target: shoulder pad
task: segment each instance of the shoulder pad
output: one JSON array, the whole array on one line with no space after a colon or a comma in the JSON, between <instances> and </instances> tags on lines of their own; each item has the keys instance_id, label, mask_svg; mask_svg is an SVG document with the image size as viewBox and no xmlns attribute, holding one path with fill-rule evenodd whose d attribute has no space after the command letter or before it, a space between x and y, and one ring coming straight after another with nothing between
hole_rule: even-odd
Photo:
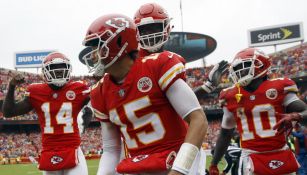
<instances>
[{"instance_id":1,"label":"shoulder pad","mask_svg":"<svg viewBox=\"0 0 307 175\"><path fill-rule=\"evenodd\" d=\"M283 88L284 93L287 93L292 92L297 93L298 91L298 89L296 83L292 80L288 78L275 78L277 79L273 79L269 81L274 81L276 87L277 85L278 87Z\"/></svg>"}]
</instances>

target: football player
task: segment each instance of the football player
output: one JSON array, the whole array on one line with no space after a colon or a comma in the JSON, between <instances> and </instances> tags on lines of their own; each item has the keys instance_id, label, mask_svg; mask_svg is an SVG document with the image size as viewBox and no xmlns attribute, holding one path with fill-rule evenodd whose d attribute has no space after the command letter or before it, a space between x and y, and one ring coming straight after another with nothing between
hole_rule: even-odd
<instances>
[{"instance_id":1,"label":"football player","mask_svg":"<svg viewBox=\"0 0 307 175\"><path fill-rule=\"evenodd\" d=\"M18 74L11 79L9 85L7 94L3 106L3 112L5 117L11 117L25 114L34 109L38 115L42 136L42 148L39 160L39 164L38 168L46 175L57 175L88 174L85 158L80 148L80 138L77 120L77 116L82 108L89 100L89 92L87 87L84 83L76 82L70 80L72 68L70 61L64 54L57 52L53 52L46 56L42 63L42 72L44 77L45 83L35 83L28 85L25 98L21 101L15 102L14 96L15 86L24 82L24 78L22 74Z\"/></svg>"},{"instance_id":2,"label":"football player","mask_svg":"<svg viewBox=\"0 0 307 175\"><path fill-rule=\"evenodd\" d=\"M163 46L168 40L170 36L171 30L170 20L171 21L167 12L163 7L158 4L154 3L148 3L141 6L136 12L134 16L134 21L137 27L137 38L140 44L140 48L141 48L139 53L140 57L148 56L152 54L159 53L163 52ZM221 76L226 72L228 65L227 61L223 60L214 66L214 67L209 74L208 79L203 85L199 87L194 90L195 93L199 98L215 90L218 85L219 85ZM185 59L180 56L177 58L185 64Z\"/></svg>"},{"instance_id":3,"label":"football player","mask_svg":"<svg viewBox=\"0 0 307 175\"><path fill-rule=\"evenodd\" d=\"M140 49L139 53L140 57L154 56L156 54L164 53L168 52L164 50L163 47L170 37L172 27L170 24L171 20L167 12L163 7L158 4L154 3L148 3L141 6L136 12L134 16L134 21L137 27L137 38L139 43ZM217 64L212 69L209 74L208 79L203 85L198 87L194 89L194 92L199 99L204 98L208 94L215 90L218 85L220 81L221 76L226 72L228 65L227 61L223 60ZM204 159L199 163L202 164L198 167L201 172L204 172L206 165L206 156L205 152L202 148L201 159ZM185 59L178 55L177 58L185 65ZM160 57L164 55L167 54L161 54ZM170 55L174 53L169 52ZM205 173L198 173L203 174Z\"/></svg>"},{"instance_id":4,"label":"football player","mask_svg":"<svg viewBox=\"0 0 307 175\"><path fill-rule=\"evenodd\" d=\"M185 83L184 78L185 69L177 55L169 52L164 52L145 57L137 57L138 42L136 38L136 27L133 21L126 16L119 14L111 14L102 16L94 21L88 29L83 44L92 47L92 52L84 56L85 63L91 61L95 63L94 68L104 66L105 75L91 92L91 103L97 118L102 121L103 147L104 151L99 169L101 175L120 173L125 174L167 174L171 175L182 174L188 174L197 155L208 125L206 117L191 88ZM129 157L119 162L121 145L121 135Z\"/></svg>"},{"instance_id":5,"label":"football player","mask_svg":"<svg viewBox=\"0 0 307 175\"><path fill-rule=\"evenodd\" d=\"M240 161L240 165L243 169L243 174L267 174L276 175L292 173L297 171L298 164L293 154L286 144L286 136L292 128L292 122L296 122L307 119L307 107L305 103L298 98L296 94L298 90L296 85L292 80L285 78L269 80L267 75L271 64L269 57L259 50L252 48L248 48L239 52L235 57L229 69L230 76L235 84L235 86L223 90L220 94L220 98L224 112L221 131L216 146L212 162L210 168L210 175L219 175L217 165L224 154L230 142L231 137L235 127L239 130L242 152Z\"/></svg>"}]
</instances>

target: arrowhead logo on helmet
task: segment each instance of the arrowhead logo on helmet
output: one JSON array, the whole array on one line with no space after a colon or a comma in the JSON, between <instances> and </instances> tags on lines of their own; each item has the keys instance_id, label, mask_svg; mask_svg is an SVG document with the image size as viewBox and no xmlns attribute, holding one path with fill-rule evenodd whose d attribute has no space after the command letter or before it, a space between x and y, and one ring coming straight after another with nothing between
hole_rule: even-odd
<instances>
[{"instance_id":1,"label":"arrowhead logo on helmet","mask_svg":"<svg viewBox=\"0 0 307 175\"><path fill-rule=\"evenodd\" d=\"M106 20L106 24L107 24L115 28L128 27L129 27L129 22L124 18L113 18L111 19L107 21Z\"/></svg>"},{"instance_id":2,"label":"arrowhead logo on helmet","mask_svg":"<svg viewBox=\"0 0 307 175\"><path fill-rule=\"evenodd\" d=\"M125 56L130 54L138 49L138 43L136 37L136 27L133 21L128 17L124 15L118 14L110 14L99 17L89 27L82 45L90 46L92 50L84 55L83 59L89 70L89 72L95 72L96 69L100 69L100 72L105 70L109 67L113 65L117 60L121 59Z\"/></svg>"}]
</instances>

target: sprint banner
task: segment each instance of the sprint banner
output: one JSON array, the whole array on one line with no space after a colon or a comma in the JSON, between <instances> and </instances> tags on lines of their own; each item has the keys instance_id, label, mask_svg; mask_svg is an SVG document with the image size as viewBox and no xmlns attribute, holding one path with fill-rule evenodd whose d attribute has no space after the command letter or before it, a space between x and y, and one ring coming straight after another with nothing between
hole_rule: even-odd
<instances>
[{"instance_id":1,"label":"sprint banner","mask_svg":"<svg viewBox=\"0 0 307 175\"><path fill-rule=\"evenodd\" d=\"M42 60L50 53L54 51L37 51L35 52L23 52L15 53L15 59L14 57L15 64L15 68L40 68L42 65Z\"/></svg>"},{"instance_id":2,"label":"sprint banner","mask_svg":"<svg viewBox=\"0 0 307 175\"><path fill-rule=\"evenodd\" d=\"M301 23L293 23L291 24L286 24L274 26L265 27L254 29L249 30L248 33L249 47L260 46L274 45L293 42L299 41L303 41L304 40L303 31L303 24Z\"/></svg>"}]
</instances>

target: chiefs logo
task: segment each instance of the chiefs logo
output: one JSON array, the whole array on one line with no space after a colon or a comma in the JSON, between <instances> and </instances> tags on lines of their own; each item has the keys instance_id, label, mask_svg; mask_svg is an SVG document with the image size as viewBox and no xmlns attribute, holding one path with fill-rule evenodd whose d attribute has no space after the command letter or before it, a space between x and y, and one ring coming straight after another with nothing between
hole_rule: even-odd
<instances>
[{"instance_id":1,"label":"chiefs logo","mask_svg":"<svg viewBox=\"0 0 307 175\"><path fill-rule=\"evenodd\" d=\"M128 21L124 18L120 17L118 18L113 18L107 21L106 20L106 24L115 28L120 28L124 27L128 28L129 26L129 21Z\"/></svg>"},{"instance_id":2,"label":"chiefs logo","mask_svg":"<svg viewBox=\"0 0 307 175\"><path fill-rule=\"evenodd\" d=\"M64 159L58 156L53 156L53 158L52 156L50 160L52 164L57 164L62 162L63 160Z\"/></svg>"},{"instance_id":3,"label":"chiefs logo","mask_svg":"<svg viewBox=\"0 0 307 175\"><path fill-rule=\"evenodd\" d=\"M283 164L284 166L284 162L277 160L271 160L269 163L269 167L274 170L275 169L276 169L282 166Z\"/></svg>"},{"instance_id":4,"label":"chiefs logo","mask_svg":"<svg viewBox=\"0 0 307 175\"><path fill-rule=\"evenodd\" d=\"M74 100L76 97L76 95L74 91L67 91L66 94L66 98L69 100Z\"/></svg>"},{"instance_id":5,"label":"chiefs logo","mask_svg":"<svg viewBox=\"0 0 307 175\"><path fill-rule=\"evenodd\" d=\"M147 158L149 156L147 155L140 155L135 157L134 157L132 161L134 162L138 162L143 160Z\"/></svg>"},{"instance_id":6,"label":"chiefs logo","mask_svg":"<svg viewBox=\"0 0 307 175\"><path fill-rule=\"evenodd\" d=\"M276 99L278 95L277 90L275 89L268 89L266 92L266 97L272 100Z\"/></svg>"},{"instance_id":7,"label":"chiefs logo","mask_svg":"<svg viewBox=\"0 0 307 175\"><path fill-rule=\"evenodd\" d=\"M152 82L150 78L146 77L142 77L142 78L138 80L137 87L139 91L143 92L147 92L151 90L152 86Z\"/></svg>"}]
</instances>

